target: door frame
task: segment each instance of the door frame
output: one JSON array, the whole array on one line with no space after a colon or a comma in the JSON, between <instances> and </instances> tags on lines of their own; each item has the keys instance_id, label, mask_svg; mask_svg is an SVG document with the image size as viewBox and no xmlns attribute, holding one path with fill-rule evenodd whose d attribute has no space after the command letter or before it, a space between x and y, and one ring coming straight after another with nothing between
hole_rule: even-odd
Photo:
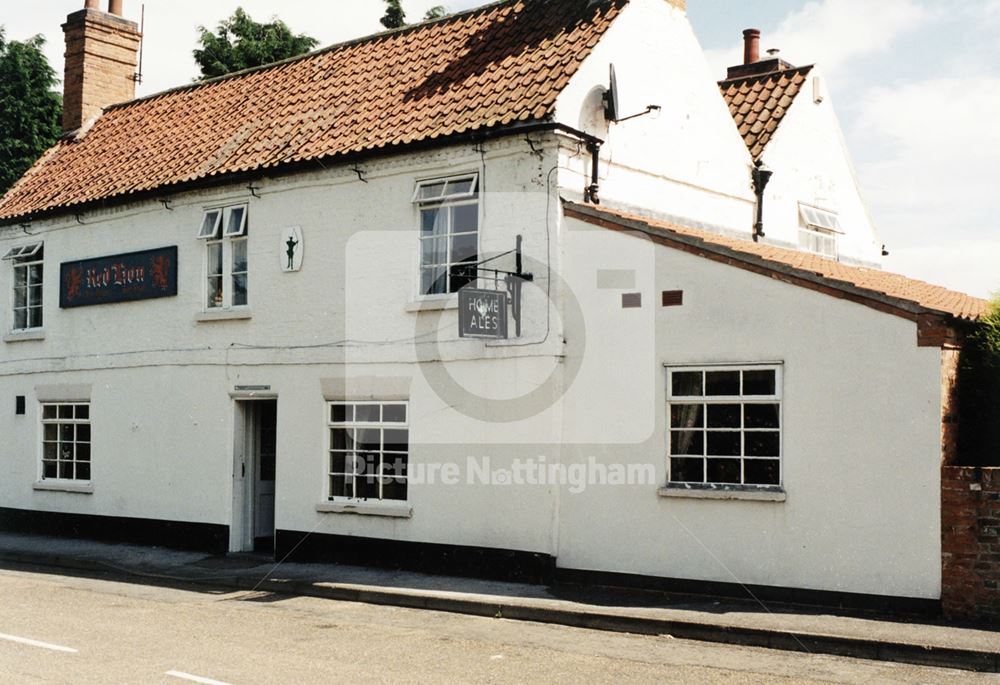
<instances>
[{"instance_id":1,"label":"door frame","mask_svg":"<svg viewBox=\"0 0 1000 685\"><path fill-rule=\"evenodd\" d=\"M234 396L233 410L234 422L233 444L231 518L229 548L229 552L253 552L255 545L256 474L259 467L260 448L257 442L259 415L258 405L262 402L270 401L277 402L277 395L261 395L255 394L251 396Z\"/></svg>"}]
</instances>

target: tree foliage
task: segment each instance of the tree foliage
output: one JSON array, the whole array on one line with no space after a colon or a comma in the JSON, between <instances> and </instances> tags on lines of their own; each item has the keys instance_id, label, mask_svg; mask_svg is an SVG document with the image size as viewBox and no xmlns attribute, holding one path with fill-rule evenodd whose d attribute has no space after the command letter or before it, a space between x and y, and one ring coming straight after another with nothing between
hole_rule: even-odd
<instances>
[{"instance_id":1,"label":"tree foliage","mask_svg":"<svg viewBox=\"0 0 1000 685\"><path fill-rule=\"evenodd\" d=\"M277 18L268 23L257 23L241 8L237 8L233 15L219 23L214 33L203 26L198 27L200 48L194 50L194 56L201 70L201 77L209 78L276 62L309 52L318 44L317 40L304 34L295 35L286 24Z\"/></svg>"},{"instance_id":2,"label":"tree foliage","mask_svg":"<svg viewBox=\"0 0 1000 685\"><path fill-rule=\"evenodd\" d=\"M384 0L386 5L386 13L380 20L383 26L387 29L395 29L407 26L405 13L402 8L400 0ZM439 19L447 15L448 11L446 7L442 5L438 5L429 9L425 14L423 20L428 21Z\"/></svg>"},{"instance_id":3,"label":"tree foliage","mask_svg":"<svg viewBox=\"0 0 1000 685\"><path fill-rule=\"evenodd\" d=\"M6 41L4 29L0 26L0 195L20 178L41 154L53 144L61 132L62 99L54 89L59 80L42 51L45 42L43 36L35 36L24 42Z\"/></svg>"},{"instance_id":4,"label":"tree foliage","mask_svg":"<svg viewBox=\"0 0 1000 685\"><path fill-rule=\"evenodd\" d=\"M396 29L406 26L406 20L405 13L401 6L400 0L385 0L386 6L386 12L380 21L386 29Z\"/></svg>"},{"instance_id":5,"label":"tree foliage","mask_svg":"<svg viewBox=\"0 0 1000 685\"><path fill-rule=\"evenodd\" d=\"M435 20L443 17L447 15L448 11L446 7L442 5L438 5L429 9L424 16L424 20L427 21Z\"/></svg>"},{"instance_id":6,"label":"tree foliage","mask_svg":"<svg viewBox=\"0 0 1000 685\"><path fill-rule=\"evenodd\" d=\"M958 376L958 389L959 453L960 465L975 466L1000 466L1000 295L994 297L989 312L977 322L966 338L961 352Z\"/></svg>"}]
</instances>

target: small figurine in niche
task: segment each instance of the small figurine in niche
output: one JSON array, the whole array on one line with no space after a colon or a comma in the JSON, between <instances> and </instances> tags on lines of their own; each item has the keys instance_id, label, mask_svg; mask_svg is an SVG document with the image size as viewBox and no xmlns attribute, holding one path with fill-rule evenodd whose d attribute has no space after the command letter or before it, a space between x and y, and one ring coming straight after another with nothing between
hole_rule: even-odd
<instances>
[{"instance_id":1,"label":"small figurine in niche","mask_svg":"<svg viewBox=\"0 0 1000 685\"><path fill-rule=\"evenodd\" d=\"M295 240L294 236L289 236L289 237L286 243L287 248L286 253L288 259L287 268L289 270L294 270L294 262L295 250L299 242Z\"/></svg>"}]
</instances>

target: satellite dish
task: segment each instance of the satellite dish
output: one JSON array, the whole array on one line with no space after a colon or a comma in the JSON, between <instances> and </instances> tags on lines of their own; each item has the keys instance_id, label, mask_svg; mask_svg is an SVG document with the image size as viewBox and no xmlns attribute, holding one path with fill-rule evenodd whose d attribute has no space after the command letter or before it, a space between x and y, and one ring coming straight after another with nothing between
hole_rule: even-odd
<instances>
[{"instance_id":1,"label":"satellite dish","mask_svg":"<svg viewBox=\"0 0 1000 685\"><path fill-rule=\"evenodd\" d=\"M615 122L619 120L619 98L615 68L613 64L609 65L610 77L610 84L608 89L603 95L605 118L610 121Z\"/></svg>"}]
</instances>

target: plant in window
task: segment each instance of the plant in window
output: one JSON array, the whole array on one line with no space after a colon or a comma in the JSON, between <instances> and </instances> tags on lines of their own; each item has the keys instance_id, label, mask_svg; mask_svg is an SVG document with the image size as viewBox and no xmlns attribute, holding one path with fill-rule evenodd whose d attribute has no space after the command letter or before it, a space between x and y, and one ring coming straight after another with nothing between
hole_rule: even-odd
<instances>
[{"instance_id":1,"label":"plant in window","mask_svg":"<svg viewBox=\"0 0 1000 685\"><path fill-rule=\"evenodd\" d=\"M208 210L204 214L198 237L206 242L206 307L212 309L244 306L248 304L248 266L247 209L244 204L230 207Z\"/></svg>"}]
</instances>

